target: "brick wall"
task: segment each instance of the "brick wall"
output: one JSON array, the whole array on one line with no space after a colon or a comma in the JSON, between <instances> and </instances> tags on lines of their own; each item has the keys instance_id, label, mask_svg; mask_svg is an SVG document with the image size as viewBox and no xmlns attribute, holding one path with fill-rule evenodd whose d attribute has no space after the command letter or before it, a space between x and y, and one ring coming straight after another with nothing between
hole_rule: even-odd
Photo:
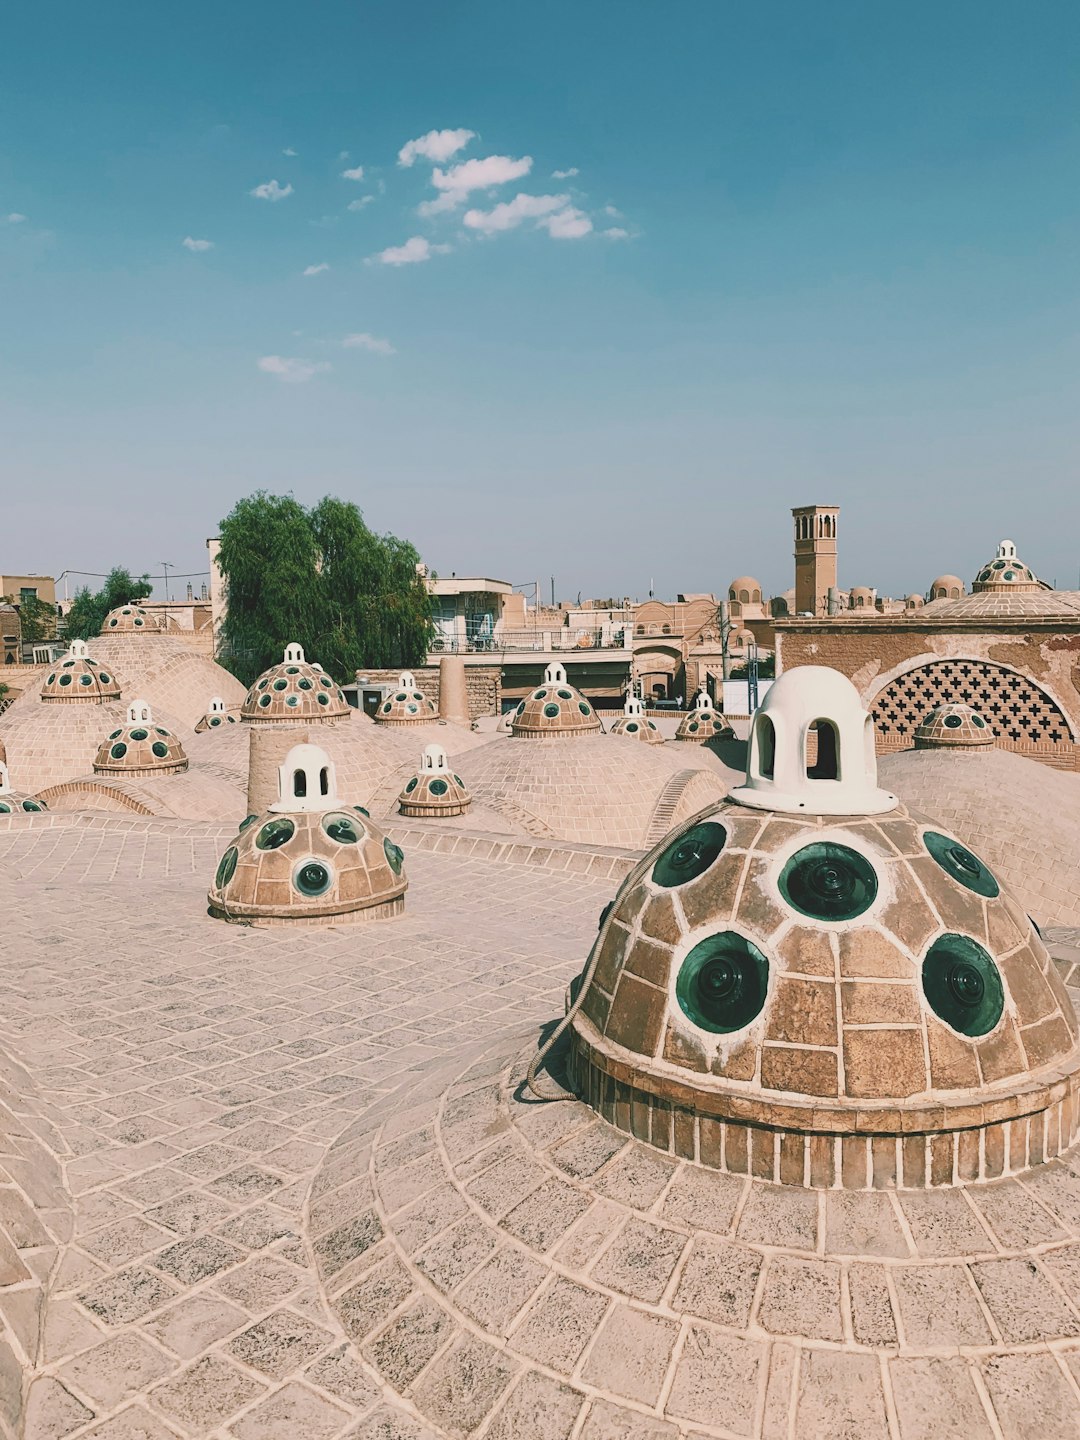
<instances>
[{"instance_id":1,"label":"brick wall","mask_svg":"<svg viewBox=\"0 0 1080 1440\"><path fill-rule=\"evenodd\" d=\"M474 719L487 715L498 714L501 694L501 673L499 665L467 666L465 668L467 697L470 717ZM438 707L439 701L439 669L437 665L415 667L412 672L417 682L417 688ZM369 669L361 672L366 680L373 684L396 685L401 673L398 669Z\"/></svg>"}]
</instances>

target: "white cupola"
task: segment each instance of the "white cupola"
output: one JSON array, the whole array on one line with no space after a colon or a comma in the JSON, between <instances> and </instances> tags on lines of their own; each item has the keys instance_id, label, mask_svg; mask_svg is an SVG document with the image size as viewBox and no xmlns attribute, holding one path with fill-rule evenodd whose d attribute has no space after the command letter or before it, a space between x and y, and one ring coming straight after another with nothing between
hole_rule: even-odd
<instances>
[{"instance_id":1,"label":"white cupola","mask_svg":"<svg viewBox=\"0 0 1080 1440\"><path fill-rule=\"evenodd\" d=\"M625 700L624 709L624 715L641 718L645 713L644 705L641 699L632 692L628 692Z\"/></svg>"},{"instance_id":2,"label":"white cupola","mask_svg":"<svg viewBox=\"0 0 1080 1440\"><path fill-rule=\"evenodd\" d=\"M422 753L421 762L421 773L435 773L442 774L449 773L449 764L447 755L442 746L434 743L425 747Z\"/></svg>"},{"instance_id":3,"label":"white cupola","mask_svg":"<svg viewBox=\"0 0 1080 1440\"><path fill-rule=\"evenodd\" d=\"M565 668L560 662L552 662L546 668L544 674L544 683L548 685L563 685L567 684L567 673Z\"/></svg>"},{"instance_id":4,"label":"white cupola","mask_svg":"<svg viewBox=\"0 0 1080 1440\"><path fill-rule=\"evenodd\" d=\"M785 672L771 686L752 723L745 783L730 792L730 798L743 805L789 813L844 815L885 813L898 805L897 796L878 788L874 724L851 681L837 670L822 666L801 666ZM810 754L816 739L816 755Z\"/></svg>"},{"instance_id":5,"label":"white cupola","mask_svg":"<svg viewBox=\"0 0 1080 1440\"><path fill-rule=\"evenodd\" d=\"M132 702L127 709L127 725L142 725L151 724L153 720L152 711L149 703L144 700L139 699Z\"/></svg>"},{"instance_id":6,"label":"white cupola","mask_svg":"<svg viewBox=\"0 0 1080 1440\"><path fill-rule=\"evenodd\" d=\"M337 795L335 766L328 754L320 746L304 743L290 748L279 768L279 799L268 807L274 813L304 813L329 811L338 807L340 802Z\"/></svg>"}]
</instances>

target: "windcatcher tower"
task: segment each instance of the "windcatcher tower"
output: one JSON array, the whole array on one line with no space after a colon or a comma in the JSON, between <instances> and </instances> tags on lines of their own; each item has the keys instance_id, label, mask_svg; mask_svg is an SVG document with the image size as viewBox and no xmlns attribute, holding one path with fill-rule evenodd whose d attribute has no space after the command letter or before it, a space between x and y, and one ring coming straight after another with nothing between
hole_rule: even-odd
<instances>
[{"instance_id":1,"label":"windcatcher tower","mask_svg":"<svg viewBox=\"0 0 1080 1440\"><path fill-rule=\"evenodd\" d=\"M816 616L827 613L829 589L837 586L837 530L838 506L811 505L793 508L795 576L795 614L811 613Z\"/></svg>"}]
</instances>

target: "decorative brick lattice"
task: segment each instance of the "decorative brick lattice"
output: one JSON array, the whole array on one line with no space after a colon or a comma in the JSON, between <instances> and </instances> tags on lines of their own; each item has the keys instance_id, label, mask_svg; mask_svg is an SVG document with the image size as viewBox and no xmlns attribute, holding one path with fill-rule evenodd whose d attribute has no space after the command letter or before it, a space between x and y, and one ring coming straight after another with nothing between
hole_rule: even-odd
<instances>
[{"instance_id":1,"label":"decorative brick lattice","mask_svg":"<svg viewBox=\"0 0 1080 1440\"><path fill-rule=\"evenodd\" d=\"M959 702L973 707L985 717L1000 747L1023 752L1052 752L1060 746L1061 754L1071 756L1074 748L1067 721L1059 706L1031 679L992 663L972 660L949 660L927 663L894 679L875 698L871 708L880 749L891 750L912 746L915 729L930 711L944 704Z\"/></svg>"}]
</instances>

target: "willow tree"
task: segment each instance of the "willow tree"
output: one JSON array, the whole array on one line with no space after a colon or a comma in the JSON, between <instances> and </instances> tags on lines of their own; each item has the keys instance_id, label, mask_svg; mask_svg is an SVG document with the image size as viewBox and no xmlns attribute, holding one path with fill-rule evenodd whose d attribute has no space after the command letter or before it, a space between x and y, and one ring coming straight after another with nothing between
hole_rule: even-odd
<instances>
[{"instance_id":1,"label":"willow tree","mask_svg":"<svg viewBox=\"0 0 1080 1440\"><path fill-rule=\"evenodd\" d=\"M219 560L229 597L223 629L224 662L247 684L263 670L279 660L285 645L295 640L340 682L352 681L356 669L416 665L424 661L432 630L430 598L417 569L419 557L413 545L392 535L379 535L368 528L355 504L327 496L309 511L293 498L258 492L238 502L221 526Z\"/></svg>"}]
</instances>

